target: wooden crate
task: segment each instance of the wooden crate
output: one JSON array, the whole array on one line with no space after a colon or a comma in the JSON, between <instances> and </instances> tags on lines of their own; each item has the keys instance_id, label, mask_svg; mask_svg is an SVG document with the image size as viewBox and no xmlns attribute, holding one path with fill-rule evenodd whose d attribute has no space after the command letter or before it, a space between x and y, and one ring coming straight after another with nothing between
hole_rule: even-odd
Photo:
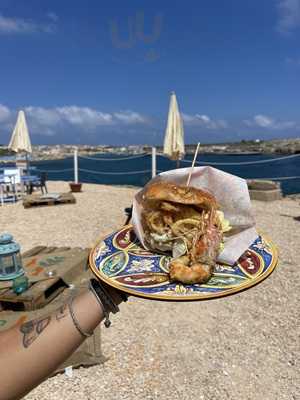
<instances>
[{"instance_id":1,"label":"wooden crate","mask_svg":"<svg viewBox=\"0 0 300 400\"><path fill-rule=\"evenodd\" d=\"M69 286L62 279L58 278L53 278L34 283L32 285L27 291L17 296L11 289L3 290L0 294L0 300L3 311L8 309L16 311L34 310L43 307L56 297L60 293Z\"/></svg>"},{"instance_id":2,"label":"wooden crate","mask_svg":"<svg viewBox=\"0 0 300 400\"><path fill-rule=\"evenodd\" d=\"M52 198L43 198L42 195L38 194L34 194L25 196L23 200L23 204L24 208L36 207L45 206L50 206L66 204L72 204L76 203L76 199L72 193L68 192L69 193L60 193L60 197L56 199Z\"/></svg>"},{"instance_id":3,"label":"wooden crate","mask_svg":"<svg viewBox=\"0 0 300 400\"><path fill-rule=\"evenodd\" d=\"M41 275L40 280L36 279L26 291L19 295L16 295L11 288L5 288L0 291L0 304L2 310L26 311L35 310L43 307L49 303L67 288L75 281L79 279L84 279L84 275L88 273L87 263L88 259L89 249L85 249L75 248L71 249L66 247L47 247L39 246L30 250L22 255L23 260L23 264L35 268L31 271L27 266L27 275L32 278L35 274L34 271ZM57 272L54 277L48 278L45 274L47 270L47 259L54 259L54 265L50 263L50 270L53 266ZM55 266L55 258L61 261Z\"/></svg>"}]
</instances>

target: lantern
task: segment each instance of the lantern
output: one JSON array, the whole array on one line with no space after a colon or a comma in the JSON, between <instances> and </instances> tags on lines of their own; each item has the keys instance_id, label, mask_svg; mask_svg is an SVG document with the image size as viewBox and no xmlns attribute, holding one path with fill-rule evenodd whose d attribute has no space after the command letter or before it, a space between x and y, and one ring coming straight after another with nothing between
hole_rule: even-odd
<instances>
[{"instance_id":1,"label":"lantern","mask_svg":"<svg viewBox=\"0 0 300 400\"><path fill-rule=\"evenodd\" d=\"M12 235L7 233L0 236L0 280L12 280L24 274L20 252L20 248L19 244L14 241Z\"/></svg>"}]
</instances>

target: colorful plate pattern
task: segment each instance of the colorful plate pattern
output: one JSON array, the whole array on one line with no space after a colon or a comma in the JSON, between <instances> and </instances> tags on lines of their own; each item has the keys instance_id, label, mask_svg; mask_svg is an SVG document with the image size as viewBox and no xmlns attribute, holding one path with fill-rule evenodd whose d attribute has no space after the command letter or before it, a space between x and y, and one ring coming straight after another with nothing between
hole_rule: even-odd
<instances>
[{"instance_id":1,"label":"colorful plate pattern","mask_svg":"<svg viewBox=\"0 0 300 400\"><path fill-rule=\"evenodd\" d=\"M131 224L127 226L101 240L90 253L90 267L96 276L110 285L130 294L147 298L162 300L173 300L177 301L209 299L236 293L252 286L266 278L275 269L278 259L277 250L273 244L263 236L259 236L233 267L217 264L212 278L205 284L184 285L179 283L170 283L168 277L168 264L171 257L152 253L143 248L136 237Z\"/></svg>"}]
</instances>

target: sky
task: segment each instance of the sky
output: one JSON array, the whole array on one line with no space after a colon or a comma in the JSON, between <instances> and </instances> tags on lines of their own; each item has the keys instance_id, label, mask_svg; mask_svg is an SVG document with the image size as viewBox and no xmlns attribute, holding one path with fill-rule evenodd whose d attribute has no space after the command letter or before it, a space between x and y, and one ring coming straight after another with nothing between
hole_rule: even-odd
<instances>
[{"instance_id":1,"label":"sky","mask_svg":"<svg viewBox=\"0 0 300 400\"><path fill-rule=\"evenodd\" d=\"M24 109L33 144L98 144L119 145L140 144L161 145L164 137L171 91L175 91L184 123L185 143L209 143L258 139L291 138L300 136L300 0L185 0L146 1L56 0L0 0L0 143L7 144L15 123L18 110Z\"/></svg>"}]
</instances>

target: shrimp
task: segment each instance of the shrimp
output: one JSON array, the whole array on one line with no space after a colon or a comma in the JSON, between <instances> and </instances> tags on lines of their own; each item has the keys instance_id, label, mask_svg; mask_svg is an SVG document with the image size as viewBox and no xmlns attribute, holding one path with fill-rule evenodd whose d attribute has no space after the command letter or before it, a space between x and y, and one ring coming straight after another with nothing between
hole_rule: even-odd
<instances>
[{"instance_id":1,"label":"shrimp","mask_svg":"<svg viewBox=\"0 0 300 400\"><path fill-rule=\"evenodd\" d=\"M206 264L195 263L190 266L186 265L179 257L178 259L172 261L169 266L169 274L171 282L177 281L181 282L185 284L205 283L211 278L213 271L213 266Z\"/></svg>"},{"instance_id":2,"label":"shrimp","mask_svg":"<svg viewBox=\"0 0 300 400\"><path fill-rule=\"evenodd\" d=\"M220 245L222 241L222 232L218 228L211 224L207 229L205 234L201 236L199 240L197 240L195 244L191 250L191 254L190 254L192 262L195 263L207 264L214 265L217 259L219 253Z\"/></svg>"},{"instance_id":3,"label":"shrimp","mask_svg":"<svg viewBox=\"0 0 300 400\"><path fill-rule=\"evenodd\" d=\"M222 238L222 233L212 224L207 227L206 233L199 236L195 235L195 242L192 247L185 256L172 260L169 266L169 274L171 282L178 281L185 284L206 283L212 276L220 245Z\"/></svg>"}]
</instances>

